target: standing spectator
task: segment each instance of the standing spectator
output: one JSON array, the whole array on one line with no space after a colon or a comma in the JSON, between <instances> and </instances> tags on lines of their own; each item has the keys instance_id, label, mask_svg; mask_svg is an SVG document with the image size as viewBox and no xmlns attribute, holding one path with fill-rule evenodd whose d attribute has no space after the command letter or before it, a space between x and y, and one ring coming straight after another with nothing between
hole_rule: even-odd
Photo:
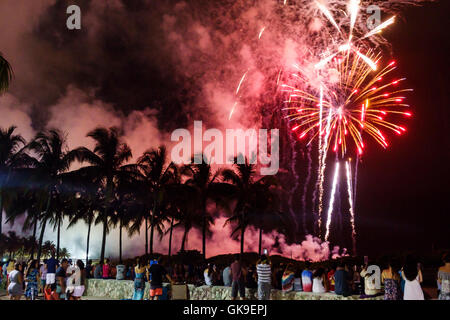
<instances>
[{"instance_id":1,"label":"standing spectator","mask_svg":"<svg viewBox=\"0 0 450 320\"><path fill-rule=\"evenodd\" d=\"M239 291L239 294L242 300L245 300L245 285L244 278L245 280L243 266L238 255L236 255L235 260L231 265L231 269L232 287L231 296L232 300L236 300Z\"/></svg>"},{"instance_id":2,"label":"standing spectator","mask_svg":"<svg viewBox=\"0 0 450 320\"><path fill-rule=\"evenodd\" d=\"M29 265L27 269L25 277L26 287L25 296L27 300L35 300L38 295L38 286L40 282L39 269L38 270L39 264L37 260L32 260Z\"/></svg>"},{"instance_id":3,"label":"standing spectator","mask_svg":"<svg viewBox=\"0 0 450 320\"><path fill-rule=\"evenodd\" d=\"M222 274L222 275L224 286L229 287L232 285L231 271L231 267L230 266L226 266L223 271Z\"/></svg>"},{"instance_id":4,"label":"standing spectator","mask_svg":"<svg viewBox=\"0 0 450 320\"><path fill-rule=\"evenodd\" d=\"M204 271L204 280L206 285L208 286L212 286L213 274L214 270L212 264L209 263L207 267Z\"/></svg>"},{"instance_id":5,"label":"standing spectator","mask_svg":"<svg viewBox=\"0 0 450 320\"><path fill-rule=\"evenodd\" d=\"M150 286L150 299L153 300L159 300L163 294L163 278L165 277L170 281L168 282L172 282L172 280L167 273L166 269L160 264L161 258L160 258L149 268L149 274L151 275Z\"/></svg>"},{"instance_id":6,"label":"standing spectator","mask_svg":"<svg viewBox=\"0 0 450 320\"><path fill-rule=\"evenodd\" d=\"M292 264L289 263L286 268L282 276L282 291L285 293L295 290L294 289L295 273L294 273Z\"/></svg>"},{"instance_id":7,"label":"standing spectator","mask_svg":"<svg viewBox=\"0 0 450 320\"><path fill-rule=\"evenodd\" d=\"M421 287L422 277L422 273L419 269L417 264L412 257L407 257L406 262L403 268L402 273L402 277L405 281L404 293L403 300L424 300L424 295Z\"/></svg>"},{"instance_id":8,"label":"standing spectator","mask_svg":"<svg viewBox=\"0 0 450 320\"><path fill-rule=\"evenodd\" d=\"M448 252L443 258L445 265L439 268L438 275L438 283L440 286L439 300L450 300L450 255Z\"/></svg>"},{"instance_id":9,"label":"standing spectator","mask_svg":"<svg viewBox=\"0 0 450 320\"><path fill-rule=\"evenodd\" d=\"M282 279L285 267L284 268L284 264L280 264L279 267L277 267L274 274L275 278L274 288L280 290L282 290Z\"/></svg>"},{"instance_id":10,"label":"standing spectator","mask_svg":"<svg viewBox=\"0 0 450 320\"><path fill-rule=\"evenodd\" d=\"M271 267L269 259L266 255L262 255L260 259L257 263L256 269L258 277L258 300L270 300L271 284Z\"/></svg>"},{"instance_id":11,"label":"standing spectator","mask_svg":"<svg viewBox=\"0 0 450 320\"><path fill-rule=\"evenodd\" d=\"M342 261L337 262L337 267L334 275L335 283L335 292L337 295L341 295L345 297L350 296L351 293L349 283L349 274L344 265Z\"/></svg>"},{"instance_id":12,"label":"standing spectator","mask_svg":"<svg viewBox=\"0 0 450 320\"><path fill-rule=\"evenodd\" d=\"M257 284L257 276L256 271L254 266L250 266L247 270L246 277L246 285L244 285L248 288L255 289L257 289L258 285Z\"/></svg>"},{"instance_id":13,"label":"standing spectator","mask_svg":"<svg viewBox=\"0 0 450 320\"><path fill-rule=\"evenodd\" d=\"M120 264L116 266L116 280L124 280L125 278L125 265L121 264Z\"/></svg>"},{"instance_id":14,"label":"standing spectator","mask_svg":"<svg viewBox=\"0 0 450 320\"><path fill-rule=\"evenodd\" d=\"M61 260L61 264L60 266L56 271L55 278L56 276L56 291L59 295L60 299L66 299L66 291L67 287L66 282L67 274L67 270L69 266L68 260L64 258L64 259Z\"/></svg>"},{"instance_id":15,"label":"standing spectator","mask_svg":"<svg viewBox=\"0 0 450 320\"><path fill-rule=\"evenodd\" d=\"M14 272L15 268L16 260L12 259L10 259L8 265L6 269L7 280L9 279L9 275L13 270Z\"/></svg>"},{"instance_id":16,"label":"standing spectator","mask_svg":"<svg viewBox=\"0 0 450 320\"><path fill-rule=\"evenodd\" d=\"M86 274L84 264L81 260L77 260L76 265L74 269L74 273L70 276L67 282L67 288L66 292L70 300L80 300L80 299L83 294L85 290L85 284Z\"/></svg>"},{"instance_id":17,"label":"standing spectator","mask_svg":"<svg viewBox=\"0 0 450 320\"><path fill-rule=\"evenodd\" d=\"M303 292L312 292L313 274L311 270L309 270L310 266L311 265L309 261L306 261L305 264L305 268L302 273L302 284Z\"/></svg>"},{"instance_id":18,"label":"standing spectator","mask_svg":"<svg viewBox=\"0 0 450 320\"><path fill-rule=\"evenodd\" d=\"M108 258L106 258L103 265L102 270L102 278L105 279L110 279L111 266L110 261Z\"/></svg>"},{"instance_id":19,"label":"standing spectator","mask_svg":"<svg viewBox=\"0 0 450 320\"><path fill-rule=\"evenodd\" d=\"M327 280L325 270L321 267L319 267L313 274L313 279L312 292L317 293L323 293L327 292Z\"/></svg>"},{"instance_id":20,"label":"standing spectator","mask_svg":"<svg viewBox=\"0 0 450 320\"><path fill-rule=\"evenodd\" d=\"M382 272L381 276L381 280L384 284L384 300L401 300L400 281L400 277L398 273L398 268L394 262L390 261L387 268Z\"/></svg>"},{"instance_id":21,"label":"standing spectator","mask_svg":"<svg viewBox=\"0 0 450 320\"><path fill-rule=\"evenodd\" d=\"M102 266L99 262L95 267L94 272L94 278L97 279L102 279Z\"/></svg>"},{"instance_id":22,"label":"standing spectator","mask_svg":"<svg viewBox=\"0 0 450 320\"><path fill-rule=\"evenodd\" d=\"M365 265L361 271L360 275L364 280L364 290L365 296L370 297L376 296L380 291L379 287L378 289L377 287L377 283L381 283L381 278L379 279L375 278L381 276L379 275L377 276L374 271L371 273L368 272L368 265Z\"/></svg>"},{"instance_id":23,"label":"standing spectator","mask_svg":"<svg viewBox=\"0 0 450 320\"><path fill-rule=\"evenodd\" d=\"M20 300L23 293L23 267L21 263L15 263L14 268L9 274L9 276L7 282L7 290L11 300Z\"/></svg>"},{"instance_id":24,"label":"standing spectator","mask_svg":"<svg viewBox=\"0 0 450 320\"><path fill-rule=\"evenodd\" d=\"M172 278L174 283L183 283L184 281L184 277L185 273L182 264L176 264L174 268L173 275L173 277Z\"/></svg>"},{"instance_id":25,"label":"standing spectator","mask_svg":"<svg viewBox=\"0 0 450 320\"><path fill-rule=\"evenodd\" d=\"M116 279L117 277L117 266L113 264L111 264L110 274L109 279Z\"/></svg>"},{"instance_id":26,"label":"standing spectator","mask_svg":"<svg viewBox=\"0 0 450 320\"><path fill-rule=\"evenodd\" d=\"M295 272L294 279L294 291L298 292L302 292L303 290L301 278L302 270L298 267L297 267Z\"/></svg>"},{"instance_id":27,"label":"standing spectator","mask_svg":"<svg viewBox=\"0 0 450 320\"><path fill-rule=\"evenodd\" d=\"M56 270L58 266L58 262L55 258L55 253L56 252L52 251L50 260L49 258L46 263L47 267L46 282L45 289L51 288L49 287L54 284L55 284L55 280Z\"/></svg>"},{"instance_id":28,"label":"standing spectator","mask_svg":"<svg viewBox=\"0 0 450 320\"><path fill-rule=\"evenodd\" d=\"M353 266L352 285L352 291L356 294L362 295L363 293L363 287L361 283L361 275L359 269L357 265L355 265Z\"/></svg>"},{"instance_id":29,"label":"standing spectator","mask_svg":"<svg viewBox=\"0 0 450 320\"><path fill-rule=\"evenodd\" d=\"M332 262L331 265L331 267L328 273L327 274L327 278L329 286L329 291L334 291L335 289L335 282L334 277L336 266L335 262Z\"/></svg>"},{"instance_id":30,"label":"standing spectator","mask_svg":"<svg viewBox=\"0 0 450 320\"><path fill-rule=\"evenodd\" d=\"M40 267L39 271L40 275L40 286L42 291L43 291L46 284L47 266L47 259L45 259L44 258L43 263Z\"/></svg>"},{"instance_id":31,"label":"standing spectator","mask_svg":"<svg viewBox=\"0 0 450 320\"><path fill-rule=\"evenodd\" d=\"M137 258L136 263L136 265L134 269L134 291L133 300L143 300L145 287L145 277L146 267L145 265L140 258Z\"/></svg>"},{"instance_id":32,"label":"standing spectator","mask_svg":"<svg viewBox=\"0 0 450 320\"><path fill-rule=\"evenodd\" d=\"M85 275L87 279L89 279L93 277L92 272L93 274L93 270L92 261L90 258L88 261L87 259L87 262L85 270Z\"/></svg>"}]
</instances>

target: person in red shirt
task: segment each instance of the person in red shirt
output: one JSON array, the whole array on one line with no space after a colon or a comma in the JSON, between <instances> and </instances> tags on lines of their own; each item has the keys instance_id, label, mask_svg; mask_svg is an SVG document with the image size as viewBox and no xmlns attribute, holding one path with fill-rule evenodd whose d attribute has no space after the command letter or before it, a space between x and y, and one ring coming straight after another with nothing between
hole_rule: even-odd
<instances>
[{"instance_id":1,"label":"person in red shirt","mask_svg":"<svg viewBox=\"0 0 450 320\"><path fill-rule=\"evenodd\" d=\"M334 291L335 289L335 283L334 276L336 268L335 264L333 263L331 267L331 270L328 272L327 277L329 287L329 291Z\"/></svg>"},{"instance_id":2,"label":"person in red shirt","mask_svg":"<svg viewBox=\"0 0 450 320\"><path fill-rule=\"evenodd\" d=\"M102 275L103 279L110 279L110 275L111 269L110 261L109 259L105 259L105 263L103 265L102 272L103 270Z\"/></svg>"}]
</instances>

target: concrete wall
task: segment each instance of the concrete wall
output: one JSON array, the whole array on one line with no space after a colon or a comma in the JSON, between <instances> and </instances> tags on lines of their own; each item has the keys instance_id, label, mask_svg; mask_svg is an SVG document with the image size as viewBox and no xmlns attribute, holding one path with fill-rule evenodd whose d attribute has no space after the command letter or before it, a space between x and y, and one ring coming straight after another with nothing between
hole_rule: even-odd
<instances>
[{"instance_id":1,"label":"concrete wall","mask_svg":"<svg viewBox=\"0 0 450 320\"><path fill-rule=\"evenodd\" d=\"M86 296L101 297L107 297L110 299L131 299L134 292L134 285L133 281L127 280L114 280L88 279L85 294ZM194 285L188 285L190 297L191 300L231 300L231 287L214 286L210 287L206 286L195 287ZM318 294L314 293L296 292L283 293L282 291L273 289L271 293L271 299L276 300L357 300L359 296L342 297L331 293ZM250 299L257 299L257 294L256 290L246 288L246 297ZM149 285L147 282L144 299L148 299L149 289ZM373 298L370 299L382 300L383 296L379 297ZM163 285L169 287L169 283Z\"/></svg>"}]
</instances>

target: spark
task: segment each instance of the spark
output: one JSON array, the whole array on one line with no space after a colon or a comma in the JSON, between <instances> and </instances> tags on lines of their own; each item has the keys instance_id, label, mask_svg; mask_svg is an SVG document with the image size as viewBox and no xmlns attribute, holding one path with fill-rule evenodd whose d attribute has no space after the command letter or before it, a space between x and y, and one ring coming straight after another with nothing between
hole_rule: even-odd
<instances>
[{"instance_id":1,"label":"spark","mask_svg":"<svg viewBox=\"0 0 450 320\"><path fill-rule=\"evenodd\" d=\"M326 228L325 240L328 241L329 234L331 221L332 219L332 215L334 202L336 187L338 181L339 175L339 162L336 162L334 175L332 188L330 201L328 210Z\"/></svg>"},{"instance_id":2,"label":"spark","mask_svg":"<svg viewBox=\"0 0 450 320\"><path fill-rule=\"evenodd\" d=\"M384 128L400 134L406 132L405 128L398 125L394 122L398 120L397 114L409 117L413 114L400 110L409 106L404 103L405 97L401 94L412 90L408 89L395 88L404 78L392 81L388 79L396 67L390 64L379 71L375 74L369 64L365 63L360 55L342 59L335 59L331 68L339 72L339 81L330 87L325 87L321 85L318 97L314 94L314 90L308 91L297 89L304 86L302 79L290 79L295 82L285 86L286 90L290 96L287 109L291 111L287 118L295 122L301 132L306 134L311 133L308 143L317 138L319 142L319 164L323 163L323 157L327 152L329 145L344 156L349 146L349 141L353 141L359 154L362 154L364 149L363 134L369 135L384 148L387 147L387 142L379 129ZM368 59L378 62L381 58L381 54L369 53ZM327 114L326 120L322 117ZM326 125L326 130L322 127Z\"/></svg>"},{"instance_id":3,"label":"spark","mask_svg":"<svg viewBox=\"0 0 450 320\"><path fill-rule=\"evenodd\" d=\"M356 234L355 221L355 217L353 205L353 198L352 196L353 194L351 182L352 176L351 178L350 161L349 159L346 163L346 170L347 182L348 196L350 216L350 220L352 228L352 238L353 250L353 254L356 255Z\"/></svg>"},{"instance_id":4,"label":"spark","mask_svg":"<svg viewBox=\"0 0 450 320\"><path fill-rule=\"evenodd\" d=\"M362 38L360 39L364 39L372 36L378 33L382 30L386 28L388 26L394 23L395 21L395 16L393 16L386 21L382 23L378 26L369 32Z\"/></svg>"},{"instance_id":5,"label":"spark","mask_svg":"<svg viewBox=\"0 0 450 320\"><path fill-rule=\"evenodd\" d=\"M328 19L338 31L340 34L341 32L341 31L335 20L332 15L330 11L324 5L317 1L315 1L315 2L317 6L321 11Z\"/></svg>"},{"instance_id":6,"label":"spark","mask_svg":"<svg viewBox=\"0 0 450 320\"><path fill-rule=\"evenodd\" d=\"M261 39L261 37L266 27L264 26L261 30L259 34L258 39Z\"/></svg>"}]
</instances>

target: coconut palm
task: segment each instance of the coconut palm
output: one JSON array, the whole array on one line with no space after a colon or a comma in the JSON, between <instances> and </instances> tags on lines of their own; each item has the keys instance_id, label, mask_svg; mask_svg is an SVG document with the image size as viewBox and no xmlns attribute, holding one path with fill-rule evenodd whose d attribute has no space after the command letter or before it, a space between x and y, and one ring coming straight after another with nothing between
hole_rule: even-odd
<instances>
[{"instance_id":1,"label":"coconut palm","mask_svg":"<svg viewBox=\"0 0 450 320\"><path fill-rule=\"evenodd\" d=\"M246 159L242 161L243 159L239 157L235 159L235 171L231 169L223 170L222 174L224 181L231 182L235 189L231 194L236 201L232 216L226 220L226 224L236 223L236 227L232 232L231 236L240 231L240 250L242 255L244 251L244 238L246 228L255 220L257 216L265 211L268 204L266 200L270 196L270 187L275 185L275 179L271 176L267 176L257 179L256 174L255 165L251 163Z\"/></svg>"},{"instance_id":2,"label":"coconut palm","mask_svg":"<svg viewBox=\"0 0 450 320\"><path fill-rule=\"evenodd\" d=\"M96 219L96 218L103 209L102 205L104 202L104 193L101 185L95 182L95 180L90 177L73 175L75 178L79 180L78 183L74 182L75 190L75 194L69 207L69 220L68 229L71 228L81 221L85 222L88 227L87 231L86 250L86 264L89 258L89 246L90 242L91 228Z\"/></svg>"},{"instance_id":3,"label":"coconut palm","mask_svg":"<svg viewBox=\"0 0 450 320\"><path fill-rule=\"evenodd\" d=\"M60 258L65 259L63 258L67 259L70 258L71 255L70 254L67 248L63 247L65 248L61 248L60 251L59 256L60 254Z\"/></svg>"},{"instance_id":4,"label":"coconut palm","mask_svg":"<svg viewBox=\"0 0 450 320\"><path fill-rule=\"evenodd\" d=\"M211 200L215 201L216 205L226 209L228 209L228 194L232 191L229 184L220 182L218 181L221 171L213 172L212 169L205 156L201 154L195 154L190 165L184 167L183 173L189 177L185 184L195 189L196 195L194 198L196 202L195 206L199 212L198 213L202 218L201 231L202 229L202 253L204 260L206 257L206 238L211 234L209 230L212 223L213 219L207 209L208 201ZM196 214L192 213L193 214L189 219L198 217Z\"/></svg>"},{"instance_id":5,"label":"coconut palm","mask_svg":"<svg viewBox=\"0 0 450 320\"><path fill-rule=\"evenodd\" d=\"M21 237L17 236L16 232L14 231L9 231L6 240L6 248L9 253L9 257L10 259L14 259L14 254L23 246L23 242Z\"/></svg>"},{"instance_id":6,"label":"coconut palm","mask_svg":"<svg viewBox=\"0 0 450 320\"><path fill-rule=\"evenodd\" d=\"M44 242L41 247L42 249L42 255L47 258L51 256L56 250L55 244L51 241L48 240Z\"/></svg>"},{"instance_id":7,"label":"coconut palm","mask_svg":"<svg viewBox=\"0 0 450 320\"><path fill-rule=\"evenodd\" d=\"M141 180L145 186L145 190L148 194L143 194L144 198L141 200L147 212L151 212L150 219L150 254L153 254L154 231L156 229L161 238L164 233L164 224L167 220L167 216L165 215L168 202L167 186L174 183L175 179L175 173L176 168L174 164L167 162L167 151L164 146L160 146L159 148L146 151L138 160L139 168L141 172Z\"/></svg>"},{"instance_id":8,"label":"coconut palm","mask_svg":"<svg viewBox=\"0 0 450 320\"><path fill-rule=\"evenodd\" d=\"M110 219L110 225L115 227L119 226L119 260L122 264L122 253L123 235L122 237L124 226L127 230L134 216L135 208L134 204L136 201L136 195L134 192L135 184L137 176L129 176L121 175L119 179L117 179L115 187L116 193L115 191L114 200L111 205L113 212L113 214Z\"/></svg>"},{"instance_id":9,"label":"coconut palm","mask_svg":"<svg viewBox=\"0 0 450 320\"><path fill-rule=\"evenodd\" d=\"M37 259L39 260L41 255L43 239L47 223L50 219L54 224L58 230L57 245L57 249L59 249L60 239L60 229L62 220L58 208L52 205L52 201L57 201L62 183L63 176L69 169L72 163L78 158L80 158L80 153L78 149L72 150L68 150L66 140L66 136L57 130L51 130L38 133L32 142L27 147L38 157L38 161L35 167L30 184L31 188L44 190L47 194L45 209L42 213L40 218L41 228L39 242L38 254Z\"/></svg>"},{"instance_id":10,"label":"coconut palm","mask_svg":"<svg viewBox=\"0 0 450 320\"><path fill-rule=\"evenodd\" d=\"M31 158L24 152L25 148L25 139L20 135L14 134L16 127L12 126L6 129L0 128L0 235L2 232L2 221L4 205L4 200L8 187L17 187L17 185L13 186L8 183L19 180L11 179L11 176L16 169L25 167L31 164Z\"/></svg>"},{"instance_id":11,"label":"coconut palm","mask_svg":"<svg viewBox=\"0 0 450 320\"><path fill-rule=\"evenodd\" d=\"M0 94L4 92L8 89L13 76L13 73L11 65L8 62L2 55L0 52Z\"/></svg>"},{"instance_id":12,"label":"coconut palm","mask_svg":"<svg viewBox=\"0 0 450 320\"><path fill-rule=\"evenodd\" d=\"M98 128L88 133L88 137L95 139L95 146L93 151L83 147L77 149L78 160L91 164L78 170L78 173L92 177L96 176L104 189L104 196L103 207L95 222L103 225L100 261L103 265L105 255L106 241L106 236L109 231L108 223L111 217L114 213L112 209L112 202L114 201L115 187L115 181L123 176L129 176L135 174L136 166L131 164L124 165L132 156L131 150L127 144L123 142L118 129L113 127L108 129L104 128Z\"/></svg>"}]
</instances>

